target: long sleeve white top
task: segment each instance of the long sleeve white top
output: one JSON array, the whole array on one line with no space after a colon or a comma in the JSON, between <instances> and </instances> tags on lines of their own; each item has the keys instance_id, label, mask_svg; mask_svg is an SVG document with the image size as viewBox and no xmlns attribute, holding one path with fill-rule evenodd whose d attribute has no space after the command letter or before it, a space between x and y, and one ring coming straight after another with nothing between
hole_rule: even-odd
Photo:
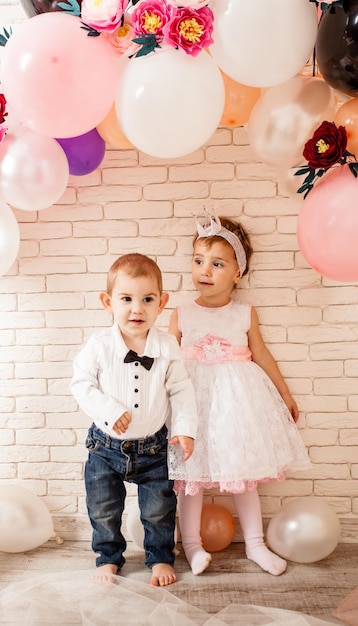
<instances>
[{"instance_id":1,"label":"long sleeve white top","mask_svg":"<svg viewBox=\"0 0 358 626\"><path fill-rule=\"evenodd\" d=\"M117 324L102 330L92 335L74 360L74 372L69 388L82 409L102 431L117 439L138 439L154 435L166 422L171 437L181 435L195 438L197 427L197 413L193 386L188 377L180 349L175 337L153 326L148 333L144 354L155 359L149 372L141 364L123 362L128 350ZM133 418L124 434L118 435L113 431L113 426L120 416L127 410Z\"/></svg>"}]
</instances>

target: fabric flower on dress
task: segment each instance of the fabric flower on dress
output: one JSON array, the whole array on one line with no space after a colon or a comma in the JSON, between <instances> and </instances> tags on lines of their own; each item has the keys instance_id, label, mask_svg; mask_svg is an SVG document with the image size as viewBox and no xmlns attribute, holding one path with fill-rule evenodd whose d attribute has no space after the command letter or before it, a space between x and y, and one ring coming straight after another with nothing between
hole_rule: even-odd
<instances>
[{"instance_id":1,"label":"fabric flower on dress","mask_svg":"<svg viewBox=\"0 0 358 626\"><path fill-rule=\"evenodd\" d=\"M113 32L121 25L125 10L126 10L129 0L82 0L81 9L81 19L86 25L100 32Z\"/></svg>"},{"instance_id":2,"label":"fabric flower on dress","mask_svg":"<svg viewBox=\"0 0 358 626\"><path fill-rule=\"evenodd\" d=\"M164 28L164 42L181 49L187 53L195 57L204 49L210 46L214 41L212 38L214 16L212 10L207 6L197 9L187 8L185 7L174 9L174 16Z\"/></svg>"},{"instance_id":3,"label":"fabric flower on dress","mask_svg":"<svg viewBox=\"0 0 358 626\"><path fill-rule=\"evenodd\" d=\"M207 334L193 346L193 353L196 359L206 362L218 362L221 360L226 360L232 353L232 345L224 339L210 334Z\"/></svg>"},{"instance_id":4,"label":"fabric flower on dress","mask_svg":"<svg viewBox=\"0 0 358 626\"><path fill-rule=\"evenodd\" d=\"M307 166L301 167L295 173L296 176L307 175L302 184L296 192L303 193L305 198L313 187L316 180L320 178L332 167L336 165L348 165L354 176L357 177L358 171L358 163L354 155L347 150L347 132L344 126L337 127L334 122L323 121L321 125L316 129L312 137L306 143L302 154L307 161Z\"/></svg>"}]
</instances>

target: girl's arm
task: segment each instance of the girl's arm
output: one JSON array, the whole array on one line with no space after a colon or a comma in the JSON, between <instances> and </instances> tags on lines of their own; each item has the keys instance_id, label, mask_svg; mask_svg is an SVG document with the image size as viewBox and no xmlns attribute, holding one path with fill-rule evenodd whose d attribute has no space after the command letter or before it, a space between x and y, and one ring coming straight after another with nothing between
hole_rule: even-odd
<instances>
[{"instance_id":1,"label":"girl's arm","mask_svg":"<svg viewBox=\"0 0 358 626\"><path fill-rule=\"evenodd\" d=\"M168 332L176 337L179 344L180 345L181 344L181 340L182 334L179 329L178 322L178 310L176 309L175 308L171 315L169 323Z\"/></svg>"},{"instance_id":2,"label":"girl's arm","mask_svg":"<svg viewBox=\"0 0 358 626\"><path fill-rule=\"evenodd\" d=\"M275 360L265 344L259 327L258 315L256 311L252 306L251 313L251 325L248 333L249 347L252 353L252 360L264 370L278 390L286 404L295 422L298 420L299 414L298 408L296 403L292 396Z\"/></svg>"}]
</instances>

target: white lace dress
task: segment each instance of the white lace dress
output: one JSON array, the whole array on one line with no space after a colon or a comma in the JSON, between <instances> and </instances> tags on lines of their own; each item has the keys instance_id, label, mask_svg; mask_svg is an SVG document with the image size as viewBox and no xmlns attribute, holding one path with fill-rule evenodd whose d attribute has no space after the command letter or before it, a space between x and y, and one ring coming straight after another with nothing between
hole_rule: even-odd
<instances>
[{"instance_id":1,"label":"white lace dress","mask_svg":"<svg viewBox=\"0 0 358 626\"><path fill-rule=\"evenodd\" d=\"M169 474L177 490L185 488L186 494L196 494L200 488L218 488L222 491L237 493L256 488L257 483L284 479L284 471L309 469L311 465L296 425L278 391L264 371L251 360L247 334L251 318L251 305L233 301L227 305L217 308L206 308L192 302L178 308L180 330L182 334L182 349L189 375L196 391L199 419L198 431L193 456L183 464L181 446L169 446Z\"/></svg>"}]
</instances>

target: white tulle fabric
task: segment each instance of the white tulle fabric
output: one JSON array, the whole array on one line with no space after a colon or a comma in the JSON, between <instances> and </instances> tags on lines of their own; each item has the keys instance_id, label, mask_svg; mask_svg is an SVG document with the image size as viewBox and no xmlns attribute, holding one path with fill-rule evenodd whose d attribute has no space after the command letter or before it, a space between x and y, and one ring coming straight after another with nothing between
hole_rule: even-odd
<instances>
[{"instance_id":1,"label":"white tulle fabric","mask_svg":"<svg viewBox=\"0 0 358 626\"><path fill-rule=\"evenodd\" d=\"M327 626L330 622L301 613L280 609L250 605L231 604L214 615L193 606L179 599L167 589L151 587L147 584L117 576L113 576L113 582L103 585L93 581L93 570L72 572L40 573L27 580L21 580L10 584L0 592L0 613L2 626L68 626L72 625L93 626L127 625L150 626L257 626Z\"/></svg>"},{"instance_id":2,"label":"white tulle fabric","mask_svg":"<svg viewBox=\"0 0 358 626\"><path fill-rule=\"evenodd\" d=\"M204 308L193 302L179 307L179 322L182 335L183 355L187 354L186 366L196 392L199 416L198 432L193 455L186 463L182 462L179 446L170 446L169 457L169 471L177 490L185 488L185 493L193 495L201 488L219 488L223 492L238 493L256 488L258 483L273 480L284 480L284 470L301 470L310 468L310 461L296 425L278 391L264 371L251 360L247 360L248 342L247 332L250 326L251 306L232 300L227 306L216 308Z\"/></svg>"}]
</instances>

